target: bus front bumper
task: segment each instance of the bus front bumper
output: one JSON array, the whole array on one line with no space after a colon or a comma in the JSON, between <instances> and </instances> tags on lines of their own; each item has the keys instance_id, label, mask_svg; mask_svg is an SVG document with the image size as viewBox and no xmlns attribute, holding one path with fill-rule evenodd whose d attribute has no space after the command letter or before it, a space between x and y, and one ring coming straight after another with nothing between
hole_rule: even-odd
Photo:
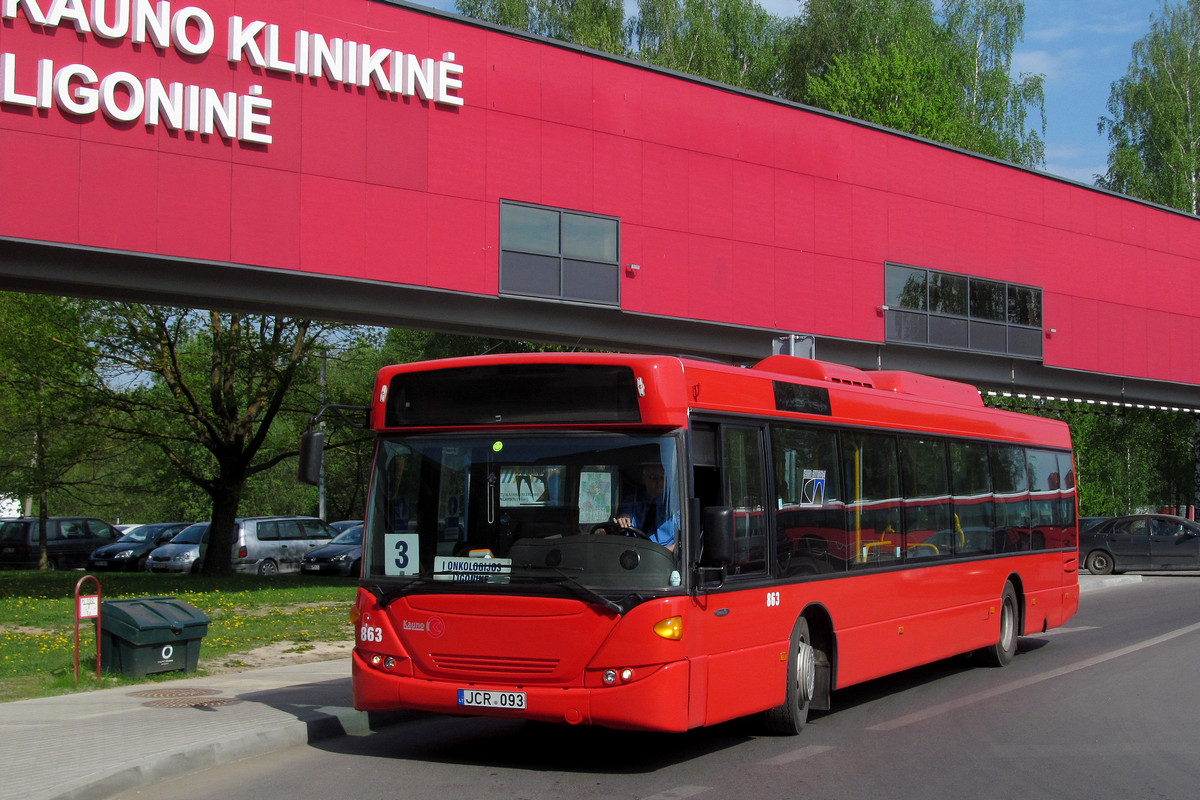
<instances>
[{"instance_id":1,"label":"bus front bumper","mask_svg":"<svg viewBox=\"0 0 1200 800\"><path fill-rule=\"evenodd\" d=\"M454 715L503 717L638 730L681 732L693 727L689 722L689 667L685 660L649 668L649 674L625 683L599 687L557 686L427 679L392 673L380 666L372 666L356 648L352 658L352 682L355 709L365 711L415 710ZM495 693L521 692L524 696L524 708L494 708L460 705L460 690Z\"/></svg>"}]
</instances>

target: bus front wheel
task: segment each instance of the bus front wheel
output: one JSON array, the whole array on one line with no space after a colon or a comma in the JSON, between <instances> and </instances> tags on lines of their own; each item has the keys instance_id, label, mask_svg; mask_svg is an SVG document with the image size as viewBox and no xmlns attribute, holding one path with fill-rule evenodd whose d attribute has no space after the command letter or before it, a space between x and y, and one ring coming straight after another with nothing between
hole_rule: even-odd
<instances>
[{"instance_id":1,"label":"bus front wheel","mask_svg":"<svg viewBox=\"0 0 1200 800\"><path fill-rule=\"evenodd\" d=\"M766 727L773 733L787 735L797 735L806 724L810 704L815 694L816 684L816 653L813 646L807 618L800 617L794 626L790 641L790 648L787 672L787 683L784 703L765 712Z\"/></svg>"},{"instance_id":2,"label":"bus front wheel","mask_svg":"<svg viewBox=\"0 0 1200 800\"><path fill-rule=\"evenodd\" d=\"M996 644L980 649L977 653L983 663L992 667L1003 667L1010 663L1015 655L1017 647L1019 619L1017 596L1012 584L1009 580L1004 587L1000 603L1000 630Z\"/></svg>"}]
</instances>

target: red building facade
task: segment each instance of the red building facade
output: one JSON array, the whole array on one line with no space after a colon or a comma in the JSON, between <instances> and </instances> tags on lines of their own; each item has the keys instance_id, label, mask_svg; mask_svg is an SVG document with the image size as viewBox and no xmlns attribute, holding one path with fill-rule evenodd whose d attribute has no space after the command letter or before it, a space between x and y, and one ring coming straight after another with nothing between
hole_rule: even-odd
<instances>
[{"instance_id":1,"label":"red building facade","mask_svg":"<svg viewBox=\"0 0 1200 800\"><path fill-rule=\"evenodd\" d=\"M305 311L321 310L324 293L329 315L395 324L428 323L448 329L510 331L645 349L675 349L741 357L785 334L812 334L826 357L972 378L970 365L988 364L989 382L1057 389L1176 402L1200 383L1200 222L1196 218L827 114L426 10L377 0L195 0L195 4L138 0L0 0L0 287L270 305L304 277ZM958 294L994 289L1009 325L976 335L996 320Z\"/></svg>"}]
</instances>

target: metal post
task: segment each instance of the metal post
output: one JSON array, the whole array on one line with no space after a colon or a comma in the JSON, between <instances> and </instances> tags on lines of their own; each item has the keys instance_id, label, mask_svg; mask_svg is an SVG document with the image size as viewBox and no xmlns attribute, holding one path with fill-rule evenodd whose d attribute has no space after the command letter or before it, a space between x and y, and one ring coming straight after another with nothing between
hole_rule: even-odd
<instances>
[{"instance_id":1,"label":"metal post","mask_svg":"<svg viewBox=\"0 0 1200 800\"><path fill-rule=\"evenodd\" d=\"M321 457L319 471L319 481L318 485L319 495L319 504L318 515L320 519L325 520L326 516L325 459ZM323 351L321 355L320 378L320 397L321 405L324 406L325 402L326 371L327 357L327 353ZM323 431L325 424L323 420L319 423Z\"/></svg>"}]
</instances>

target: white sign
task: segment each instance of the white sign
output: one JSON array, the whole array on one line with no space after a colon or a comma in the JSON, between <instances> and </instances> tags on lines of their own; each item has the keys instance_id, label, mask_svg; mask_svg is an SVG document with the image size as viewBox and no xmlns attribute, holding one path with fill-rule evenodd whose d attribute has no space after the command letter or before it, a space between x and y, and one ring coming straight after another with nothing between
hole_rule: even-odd
<instances>
[{"instance_id":1,"label":"white sign","mask_svg":"<svg viewBox=\"0 0 1200 800\"><path fill-rule=\"evenodd\" d=\"M91 618L95 618L99 616L99 596L81 596L78 598L79 604L79 618L84 619Z\"/></svg>"},{"instance_id":2,"label":"white sign","mask_svg":"<svg viewBox=\"0 0 1200 800\"><path fill-rule=\"evenodd\" d=\"M435 558L434 579L461 582L494 582L507 583L513 560L506 558L451 557L439 556Z\"/></svg>"},{"instance_id":3,"label":"white sign","mask_svg":"<svg viewBox=\"0 0 1200 800\"><path fill-rule=\"evenodd\" d=\"M384 550L383 563L385 575L394 576L419 574L420 569L419 558L419 533L388 533L383 535L384 543Z\"/></svg>"},{"instance_id":4,"label":"white sign","mask_svg":"<svg viewBox=\"0 0 1200 800\"><path fill-rule=\"evenodd\" d=\"M59 64L43 57L34 63L18 62L15 52L0 52L0 105L55 109L68 116L102 115L115 122L142 121L149 128L157 126L266 146L274 141L269 129L273 102L256 82L244 94L116 71L103 75L83 63ZM276 24L234 16L227 20L225 57L231 64L244 62L260 70L324 80L331 87L372 88L385 97L414 96L443 106L460 107L463 67L455 62L455 53L445 52L440 60L303 30L284 32ZM149 44L162 53L171 48L193 60L207 56L214 46L219 28L207 11L193 5L173 11L170 0L0 0L0 19L16 21L20 16L34 32L70 26L79 34L106 41L128 40L133 45Z\"/></svg>"}]
</instances>

